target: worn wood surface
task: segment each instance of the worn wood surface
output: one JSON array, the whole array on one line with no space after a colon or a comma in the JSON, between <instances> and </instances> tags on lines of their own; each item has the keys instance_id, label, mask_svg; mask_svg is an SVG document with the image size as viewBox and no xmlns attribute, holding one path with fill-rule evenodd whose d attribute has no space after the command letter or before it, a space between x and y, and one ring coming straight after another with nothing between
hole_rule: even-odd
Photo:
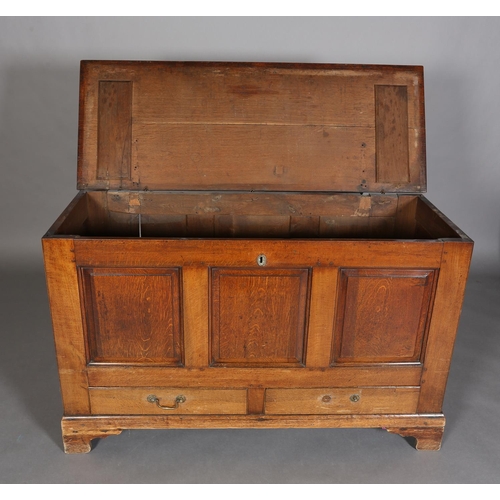
<instances>
[{"instance_id":1,"label":"worn wood surface","mask_svg":"<svg viewBox=\"0 0 500 500\"><path fill-rule=\"evenodd\" d=\"M98 98L97 179L101 180L114 179L129 179L131 175L132 107L132 81L99 81Z\"/></svg>"},{"instance_id":2,"label":"worn wood surface","mask_svg":"<svg viewBox=\"0 0 500 500\"><path fill-rule=\"evenodd\" d=\"M265 389L261 388L249 388L247 391L247 412L249 415L258 414L264 414L265 396Z\"/></svg>"},{"instance_id":3,"label":"worn wood surface","mask_svg":"<svg viewBox=\"0 0 500 500\"><path fill-rule=\"evenodd\" d=\"M414 438L416 442L414 447L418 450L439 451L441 447L444 430L444 424L443 426L429 427L406 427L386 428L387 431L393 433L398 434L404 437Z\"/></svg>"},{"instance_id":4,"label":"worn wood surface","mask_svg":"<svg viewBox=\"0 0 500 500\"><path fill-rule=\"evenodd\" d=\"M330 362L330 355L332 347L335 307L333 306L337 301L338 268L328 268L314 267L313 272L311 290L310 308L308 318L309 324L307 340L307 354L306 363L309 368L318 368L328 366Z\"/></svg>"},{"instance_id":5,"label":"worn wood surface","mask_svg":"<svg viewBox=\"0 0 500 500\"><path fill-rule=\"evenodd\" d=\"M426 189L422 67L217 63L84 62L81 67L78 169L78 186L91 192L80 193L49 230L43 244L65 414L62 424L65 449L69 454L90 451L91 440L131 428L191 428L380 427L417 439L417 449L439 449L445 422L441 409L473 242L419 193ZM181 394L187 399L174 410L160 409L146 397L153 394L167 407Z\"/></svg>"},{"instance_id":6,"label":"worn wood surface","mask_svg":"<svg viewBox=\"0 0 500 500\"><path fill-rule=\"evenodd\" d=\"M419 385L421 376L422 366L417 364L399 365L384 364L370 367L360 366L345 366L314 368L301 367L295 368L267 368L263 369L235 367L211 367L207 369L208 362L205 361L204 367L196 368L156 367L152 366L147 367L133 366L133 377L128 366L113 366L91 365L87 368L90 386L169 386L202 387L247 387L252 388L279 387L287 388L298 387L352 387L354 383L365 386L378 386L399 385L410 386ZM184 337L189 338L186 331Z\"/></svg>"},{"instance_id":7,"label":"worn wood surface","mask_svg":"<svg viewBox=\"0 0 500 500\"><path fill-rule=\"evenodd\" d=\"M285 240L270 240L248 239L232 240L156 239L121 239L79 238L74 241L77 264L81 266L168 267L188 266L241 267L258 268L257 259L260 254L266 254L268 268L293 266L304 267L314 266L321 267L364 267L370 261L370 267L393 268L440 268L443 242L437 241L392 241L360 240L356 241L330 240L296 240L292 244Z\"/></svg>"},{"instance_id":8,"label":"worn wood surface","mask_svg":"<svg viewBox=\"0 0 500 500\"><path fill-rule=\"evenodd\" d=\"M420 192L425 190L423 72L421 67L407 66L253 64L83 61L81 68L80 120L78 186L82 189L126 189L130 190L205 189L379 192ZM384 118L395 118L395 130L381 126ZM403 152L392 161L389 153L394 146ZM404 157L404 175L399 171L396 163Z\"/></svg>"},{"instance_id":9,"label":"worn wood surface","mask_svg":"<svg viewBox=\"0 0 500 500\"><path fill-rule=\"evenodd\" d=\"M177 388L150 387L128 388L89 388L92 415L121 415L175 414L247 414L247 393L245 389L198 389L181 387ZM147 400L149 394L157 397L161 406L171 407L175 406L175 401L178 396L184 396L185 401L179 404L176 409L163 409Z\"/></svg>"},{"instance_id":10,"label":"worn wood surface","mask_svg":"<svg viewBox=\"0 0 500 500\"><path fill-rule=\"evenodd\" d=\"M370 414L415 413L418 401L419 387L352 387L339 389L324 388L318 389L309 388L305 389L267 389L265 400L265 414L272 414Z\"/></svg>"},{"instance_id":11,"label":"worn wood surface","mask_svg":"<svg viewBox=\"0 0 500 500\"><path fill-rule=\"evenodd\" d=\"M55 343L64 411L64 415L80 415L89 414L90 408L88 394L88 384L86 367L87 359L85 340L83 328L77 269L75 264L74 243L73 239L51 238L44 238L42 241L47 285Z\"/></svg>"},{"instance_id":12,"label":"worn wood surface","mask_svg":"<svg viewBox=\"0 0 500 500\"><path fill-rule=\"evenodd\" d=\"M182 273L183 284L182 288L183 300L183 307L182 312L184 336L184 352L185 366L188 368L204 368L208 366L209 362L209 276L208 269L201 267L190 267L188 266L183 268Z\"/></svg>"},{"instance_id":13,"label":"worn wood surface","mask_svg":"<svg viewBox=\"0 0 500 500\"><path fill-rule=\"evenodd\" d=\"M361 195L357 193L304 193L282 192L226 192L222 191L204 192L173 192L150 191L144 192L122 191L94 191L86 194L112 212L151 215L218 215L269 216L317 216L340 217L393 217L396 213L399 196L394 194L383 194ZM413 200L416 196L409 195Z\"/></svg>"},{"instance_id":14,"label":"worn wood surface","mask_svg":"<svg viewBox=\"0 0 500 500\"><path fill-rule=\"evenodd\" d=\"M126 429L212 428L349 428L353 427L362 428L384 428L392 432L397 432L401 429L403 436L407 429L411 429L412 436L419 432L422 436L432 434L437 435L443 431L445 420L442 414L361 415L299 415L295 416L285 415L259 415L168 415L106 416L95 416L63 418L62 425L66 453L84 453L90 451L90 441L94 439L119 434Z\"/></svg>"},{"instance_id":15,"label":"worn wood surface","mask_svg":"<svg viewBox=\"0 0 500 500\"><path fill-rule=\"evenodd\" d=\"M422 375L422 389L418 407L418 411L427 412L441 411L457 331L470 264L473 245L472 242L445 241L443 251L443 256L430 325Z\"/></svg>"},{"instance_id":16,"label":"worn wood surface","mask_svg":"<svg viewBox=\"0 0 500 500\"><path fill-rule=\"evenodd\" d=\"M286 193L173 193L145 193L96 191L79 194L51 227L47 235L75 235L96 237L103 236L139 236L139 213L142 217L142 237L181 237L210 238L214 237L291 238L310 238L429 239L458 238L470 240L465 234L425 198L411 195L380 195L362 196L358 194Z\"/></svg>"},{"instance_id":17,"label":"worn wood surface","mask_svg":"<svg viewBox=\"0 0 500 500\"><path fill-rule=\"evenodd\" d=\"M404 184L408 183L410 175L409 168L409 145L408 122L408 86L396 85L375 85L375 121L376 143L376 178L378 182L391 182Z\"/></svg>"}]
</instances>

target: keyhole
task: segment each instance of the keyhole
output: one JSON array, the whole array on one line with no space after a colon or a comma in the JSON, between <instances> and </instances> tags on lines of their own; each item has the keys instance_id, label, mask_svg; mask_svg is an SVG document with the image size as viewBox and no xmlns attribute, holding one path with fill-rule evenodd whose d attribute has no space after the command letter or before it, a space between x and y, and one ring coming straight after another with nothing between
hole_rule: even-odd
<instances>
[{"instance_id":1,"label":"keyhole","mask_svg":"<svg viewBox=\"0 0 500 500\"><path fill-rule=\"evenodd\" d=\"M266 256L263 254L262 254L258 256L257 261L258 265L261 266L265 266L267 262Z\"/></svg>"}]
</instances>

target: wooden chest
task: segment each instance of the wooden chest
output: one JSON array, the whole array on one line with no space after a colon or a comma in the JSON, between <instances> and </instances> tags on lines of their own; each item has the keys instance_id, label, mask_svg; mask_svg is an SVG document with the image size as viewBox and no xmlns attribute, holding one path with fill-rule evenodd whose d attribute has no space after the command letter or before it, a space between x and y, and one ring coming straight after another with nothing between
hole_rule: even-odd
<instances>
[{"instance_id":1,"label":"wooden chest","mask_svg":"<svg viewBox=\"0 0 500 500\"><path fill-rule=\"evenodd\" d=\"M472 241L422 196L426 186L423 74L422 67L390 66L85 61L81 67L78 173L79 193L42 239L64 410L62 429L66 453L89 452L91 440L137 428L379 427L416 439L418 449L439 449L445 422L442 405L473 245Z\"/></svg>"}]
</instances>

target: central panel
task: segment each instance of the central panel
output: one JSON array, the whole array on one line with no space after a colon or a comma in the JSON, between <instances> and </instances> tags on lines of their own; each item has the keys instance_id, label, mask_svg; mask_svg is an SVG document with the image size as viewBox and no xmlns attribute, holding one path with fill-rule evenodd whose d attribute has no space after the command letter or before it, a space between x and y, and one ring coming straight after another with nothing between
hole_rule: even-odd
<instances>
[{"instance_id":1,"label":"central panel","mask_svg":"<svg viewBox=\"0 0 500 500\"><path fill-rule=\"evenodd\" d=\"M211 275L211 365L250 366L303 366L307 327L306 323L309 291L309 269L278 269L268 270L213 268Z\"/></svg>"}]
</instances>

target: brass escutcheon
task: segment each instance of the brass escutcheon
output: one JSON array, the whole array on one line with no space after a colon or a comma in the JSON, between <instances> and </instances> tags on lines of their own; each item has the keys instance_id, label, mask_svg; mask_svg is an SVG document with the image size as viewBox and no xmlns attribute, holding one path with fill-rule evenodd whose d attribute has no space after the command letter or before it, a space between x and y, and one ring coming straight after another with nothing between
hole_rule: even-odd
<instances>
[{"instance_id":1,"label":"brass escutcheon","mask_svg":"<svg viewBox=\"0 0 500 500\"><path fill-rule=\"evenodd\" d=\"M265 255L263 254L262 254L257 257L257 262L259 266L265 266L267 263L267 259Z\"/></svg>"},{"instance_id":2,"label":"brass escutcheon","mask_svg":"<svg viewBox=\"0 0 500 500\"><path fill-rule=\"evenodd\" d=\"M151 403L155 403L157 407L163 410L173 410L178 408L180 404L185 402L187 400L186 399L183 395L179 395L175 398L175 402L174 406L164 406L160 404L159 398L158 398L154 395L148 395L147 397L147 401Z\"/></svg>"}]
</instances>

